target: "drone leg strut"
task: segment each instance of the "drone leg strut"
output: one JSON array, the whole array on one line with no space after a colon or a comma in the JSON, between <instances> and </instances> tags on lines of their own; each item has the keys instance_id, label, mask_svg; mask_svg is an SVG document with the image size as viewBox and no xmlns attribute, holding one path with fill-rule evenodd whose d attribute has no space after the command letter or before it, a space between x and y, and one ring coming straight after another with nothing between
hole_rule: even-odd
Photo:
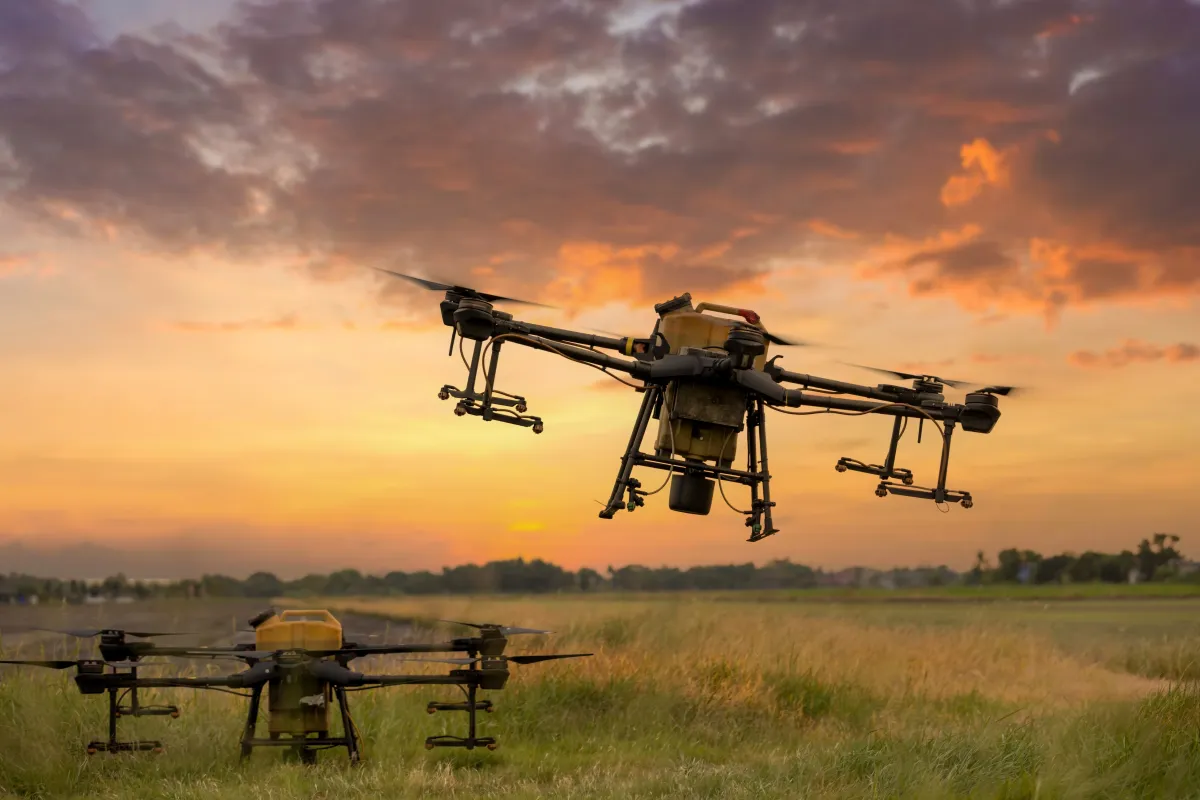
<instances>
[{"instance_id":1,"label":"drone leg strut","mask_svg":"<svg viewBox=\"0 0 1200 800\"><path fill-rule=\"evenodd\" d=\"M250 756L252 752L260 706L263 687L261 685L253 687L248 706L247 717L241 744L240 759L243 760Z\"/></svg>"},{"instance_id":2,"label":"drone leg strut","mask_svg":"<svg viewBox=\"0 0 1200 800\"><path fill-rule=\"evenodd\" d=\"M485 376L485 383L483 397L483 420L489 420L493 419L492 406L492 399L498 367L498 363L502 341L496 340L491 343L490 363Z\"/></svg>"},{"instance_id":3,"label":"drone leg strut","mask_svg":"<svg viewBox=\"0 0 1200 800\"><path fill-rule=\"evenodd\" d=\"M747 444L748 472L759 476L759 481L751 484L751 497L752 501L751 514L746 521L746 525L752 529L748 542L758 541L777 532L773 525L771 508L775 505L770 498L770 477L768 469L767 448L767 438L765 422L765 403L761 397L756 397L750 402L747 414ZM758 483L762 486L762 499L758 495Z\"/></svg>"},{"instance_id":4,"label":"drone leg strut","mask_svg":"<svg viewBox=\"0 0 1200 800\"><path fill-rule=\"evenodd\" d=\"M952 435L956 421L947 419L944 423L944 431L937 487L933 489L903 486L882 481L876 489L876 496L883 497L892 494L933 500L939 505L944 502L959 503L965 508L972 508L973 500L969 492L946 489L946 485Z\"/></svg>"},{"instance_id":5,"label":"drone leg strut","mask_svg":"<svg viewBox=\"0 0 1200 800\"><path fill-rule=\"evenodd\" d=\"M431 736L426 739L425 748L431 750L437 747L460 747L471 750L481 746L491 750L497 749L498 745L494 737L477 737L477 711L481 708L489 712L493 709L490 701L477 701L478 686L470 683L466 688L467 696L467 703L429 703L429 714L439 710L460 710L468 712L468 734L465 738L449 735Z\"/></svg>"},{"instance_id":6,"label":"drone leg strut","mask_svg":"<svg viewBox=\"0 0 1200 800\"><path fill-rule=\"evenodd\" d=\"M130 705L125 707L118 706L118 716L131 716L135 717L146 716L170 716L177 719L180 714L178 705L144 705L140 703L137 685L129 689ZM132 667L129 674L136 680L137 676L137 667Z\"/></svg>"},{"instance_id":7,"label":"drone leg strut","mask_svg":"<svg viewBox=\"0 0 1200 800\"><path fill-rule=\"evenodd\" d=\"M885 476L890 476L894 467L900 434L905 421L903 417L897 416L894 421L893 430L888 453L883 464Z\"/></svg>"},{"instance_id":8,"label":"drone leg strut","mask_svg":"<svg viewBox=\"0 0 1200 800\"><path fill-rule=\"evenodd\" d=\"M162 752L163 747L161 742L151 740L143 741L118 741L117 736L117 721L121 714L118 697L119 689L111 687L107 692L109 697L108 722L108 741L92 741L87 745L86 752L90 755L100 752L106 752L110 753L148 751L158 753Z\"/></svg>"},{"instance_id":9,"label":"drone leg strut","mask_svg":"<svg viewBox=\"0 0 1200 800\"><path fill-rule=\"evenodd\" d=\"M606 507L598 515L603 519L611 519L623 506L622 498L627 486L630 492L628 511L641 504L641 497L633 493L641 484L630 476L661 390L658 386L652 385L647 387L643 393L643 399L625 452L622 457L620 470Z\"/></svg>"},{"instance_id":10,"label":"drone leg strut","mask_svg":"<svg viewBox=\"0 0 1200 800\"><path fill-rule=\"evenodd\" d=\"M895 467L895 462L899 441L904 429L905 418L897 416L894 422L888 453L883 465L868 464L853 458L843 457L838 460L835 469L839 472L845 472L849 470L875 475L885 480L892 478L899 478L905 486L911 486L914 480L911 470Z\"/></svg>"},{"instance_id":11,"label":"drone leg strut","mask_svg":"<svg viewBox=\"0 0 1200 800\"><path fill-rule=\"evenodd\" d=\"M469 395L473 395L483 344L483 342L476 340L474 344L468 375L465 392Z\"/></svg>"},{"instance_id":12,"label":"drone leg strut","mask_svg":"<svg viewBox=\"0 0 1200 800\"><path fill-rule=\"evenodd\" d=\"M361 758L357 733L349 712L345 689L339 686L334 688L334 693L338 703L345 742L350 762L353 765L359 764Z\"/></svg>"}]
</instances>

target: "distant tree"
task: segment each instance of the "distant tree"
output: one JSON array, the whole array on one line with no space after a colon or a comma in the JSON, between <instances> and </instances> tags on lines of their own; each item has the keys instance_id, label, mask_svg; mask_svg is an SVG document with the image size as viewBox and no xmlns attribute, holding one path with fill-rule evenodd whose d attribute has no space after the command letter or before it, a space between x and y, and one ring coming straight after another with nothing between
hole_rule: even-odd
<instances>
[{"instance_id":1,"label":"distant tree","mask_svg":"<svg viewBox=\"0 0 1200 800\"><path fill-rule=\"evenodd\" d=\"M1034 573L1034 582L1038 584L1059 583L1069 580L1069 570L1076 558L1070 554L1062 554L1039 559L1035 562Z\"/></svg>"},{"instance_id":2,"label":"distant tree","mask_svg":"<svg viewBox=\"0 0 1200 800\"><path fill-rule=\"evenodd\" d=\"M1137 567L1143 580L1153 580L1158 570L1179 559L1180 555L1173 545L1179 541L1179 537L1171 534L1161 533L1154 533L1151 540L1143 539L1139 545L1137 553Z\"/></svg>"},{"instance_id":3,"label":"distant tree","mask_svg":"<svg viewBox=\"0 0 1200 800\"><path fill-rule=\"evenodd\" d=\"M983 550L978 550L976 556L975 562L971 570L967 573L966 582L972 585L979 585L985 582L991 570L987 557Z\"/></svg>"},{"instance_id":4,"label":"distant tree","mask_svg":"<svg viewBox=\"0 0 1200 800\"><path fill-rule=\"evenodd\" d=\"M1000 582L1013 583L1017 582L1022 561L1020 551L1014 548L1009 548L999 552L997 558L997 566L995 572L995 579Z\"/></svg>"},{"instance_id":5,"label":"distant tree","mask_svg":"<svg viewBox=\"0 0 1200 800\"><path fill-rule=\"evenodd\" d=\"M232 577L221 575L204 575L200 581L200 590L203 596L212 597L235 597L242 596L243 592L242 582Z\"/></svg>"},{"instance_id":6,"label":"distant tree","mask_svg":"<svg viewBox=\"0 0 1200 800\"><path fill-rule=\"evenodd\" d=\"M105 578L102 584L102 593L110 597L125 594L128 586L128 581L126 577L122 572L116 575Z\"/></svg>"},{"instance_id":7,"label":"distant tree","mask_svg":"<svg viewBox=\"0 0 1200 800\"><path fill-rule=\"evenodd\" d=\"M252 574L245 580L243 590L244 596L255 598L268 598L280 596L283 592L284 583L272 573L259 571Z\"/></svg>"},{"instance_id":8,"label":"distant tree","mask_svg":"<svg viewBox=\"0 0 1200 800\"><path fill-rule=\"evenodd\" d=\"M583 567L578 571L578 582L580 591L594 591L603 587L604 579L600 573L590 568Z\"/></svg>"}]
</instances>

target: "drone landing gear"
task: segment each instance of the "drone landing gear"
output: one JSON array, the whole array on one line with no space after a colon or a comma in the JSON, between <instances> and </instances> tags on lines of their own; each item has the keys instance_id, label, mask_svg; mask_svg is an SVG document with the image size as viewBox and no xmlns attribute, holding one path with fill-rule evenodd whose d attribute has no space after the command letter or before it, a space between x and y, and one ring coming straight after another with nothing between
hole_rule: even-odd
<instances>
[{"instance_id":1,"label":"drone landing gear","mask_svg":"<svg viewBox=\"0 0 1200 800\"><path fill-rule=\"evenodd\" d=\"M484 343L480 340L475 340L472 357L469 365L466 388L462 390L448 384L439 389L438 396L443 401L453 397L459 401L453 410L456 416L472 415L481 417L486 421L495 420L533 429L534 434L540 434L545 427L540 417L524 414L528 407L524 397L497 392L494 387L502 341L492 341L488 371L485 375L485 387L482 393L475 391L475 383L478 376L481 356ZM497 414L497 406L502 407Z\"/></svg>"},{"instance_id":2,"label":"drone landing gear","mask_svg":"<svg viewBox=\"0 0 1200 800\"><path fill-rule=\"evenodd\" d=\"M911 470L894 467L898 444L906 419L896 416L894 424L888 453L883 465L870 465L856 459L844 457L839 459L835 468L839 472L853 471L876 475L882 478L899 478L905 486L913 486L914 480Z\"/></svg>"},{"instance_id":3,"label":"drone landing gear","mask_svg":"<svg viewBox=\"0 0 1200 800\"><path fill-rule=\"evenodd\" d=\"M771 509L776 504L770 500L770 478L767 465L767 438L765 420L765 403L761 397L755 397L748 401L747 420L747 441L748 473L758 478L749 484L751 492L751 511L745 522L746 526L751 528L751 535L747 541L755 542L779 532L773 526ZM761 465L758 456L758 448L761 448ZM762 489L762 498L759 497L759 485Z\"/></svg>"},{"instance_id":4,"label":"drone landing gear","mask_svg":"<svg viewBox=\"0 0 1200 800\"><path fill-rule=\"evenodd\" d=\"M268 739L256 738L255 734L263 688L260 684L252 690L244 732L240 745L240 758L244 760L249 757L255 747L291 747L304 765L316 764L317 750L335 747L346 747L351 765L358 765L361 761L359 741L349 712L345 689L336 685L332 688L339 709L343 735L339 737L330 737L327 731L318 731L315 737L303 735L284 739L278 732L271 732Z\"/></svg>"},{"instance_id":5,"label":"drone landing gear","mask_svg":"<svg viewBox=\"0 0 1200 800\"><path fill-rule=\"evenodd\" d=\"M448 703L430 702L427 707L427 713L432 714L438 711L464 711L468 713L468 734L465 738L449 735L442 735L427 737L425 744L426 749L431 750L437 747L460 747L471 751L477 747L485 747L490 750L497 750L498 744L494 737L476 737L476 716L478 709L491 713L494 707L490 700L476 701L477 687L472 685L467 688L467 701L463 703Z\"/></svg>"},{"instance_id":6,"label":"drone landing gear","mask_svg":"<svg viewBox=\"0 0 1200 800\"><path fill-rule=\"evenodd\" d=\"M750 486L752 505L744 524L751 529L750 542L755 542L779 532L773 526L769 485L770 477L767 466L767 443L764 412L765 404L760 397L748 400L746 419L748 468L744 472L695 460L679 459L641 453L640 448L648 427L662 396L662 388L651 384L644 391L641 406L608 502L599 515L601 519L612 519L622 508L631 512L644 505L645 492L641 490L641 482L631 475L635 465L677 472L678 483L672 486L672 509L681 510L694 504L702 510L689 512L706 514L711 501L712 483L702 487L709 497L699 497L702 484L707 481L724 481Z\"/></svg>"},{"instance_id":7,"label":"drone landing gear","mask_svg":"<svg viewBox=\"0 0 1200 800\"><path fill-rule=\"evenodd\" d=\"M178 708L174 706L146 707L137 705L136 689L132 689L131 707L120 707L118 697L118 689L111 687L108 691L109 699L108 722L108 741L95 740L87 744L86 751L89 756L101 752L115 753L126 752L142 752L163 753L163 743L154 740L134 741L118 741L117 736L117 720L122 716L166 715L178 717Z\"/></svg>"},{"instance_id":8,"label":"drone landing gear","mask_svg":"<svg viewBox=\"0 0 1200 800\"><path fill-rule=\"evenodd\" d=\"M882 498L889 494L933 500L937 503L959 503L966 509L973 507L973 500L969 492L945 489L949 461L951 438L956 423L951 420L944 420L945 433L943 440L937 488L903 486L881 480L874 493Z\"/></svg>"}]
</instances>

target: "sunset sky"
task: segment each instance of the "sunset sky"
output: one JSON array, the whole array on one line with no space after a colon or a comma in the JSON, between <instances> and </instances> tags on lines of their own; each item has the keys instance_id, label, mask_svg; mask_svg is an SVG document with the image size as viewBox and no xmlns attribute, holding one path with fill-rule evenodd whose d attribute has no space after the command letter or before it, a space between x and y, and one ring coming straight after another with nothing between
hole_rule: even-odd
<instances>
[{"instance_id":1,"label":"sunset sky","mask_svg":"<svg viewBox=\"0 0 1200 800\"><path fill-rule=\"evenodd\" d=\"M351 567L378 573L519 556L578 566L795 561L821 566L945 563L964 569L980 548L1121 549L1158 530L1182 535L1182 550L1200 556L1200 8L1196 0L894 0L850 3L831 0L279 0L242 5L223 0L28 0L0 3L0 340L6 374L0 408L0 568L88 575L116 570L151 577L268 569L284 575ZM750 545L742 519L717 499L708 518L669 513L664 491L636 512L599 520L640 398L592 370L515 346L502 357L499 388L526 395L545 433L455 416L436 391L465 377L437 313L439 298L369 269L396 269L559 306L559 310L509 308L535 323L648 335L655 304L676 295L756 309L770 328L820 345L779 350L784 368L870 384L887 380L844 361L1023 387L991 435L957 435L949 485L974 494L974 509L875 495L872 477L833 471L839 455L879 463L886 452L889 418L769 417L777 536ZM899 461L925 486L937 480L938 440L906 436Z\"/></svg>"}]
</instances>

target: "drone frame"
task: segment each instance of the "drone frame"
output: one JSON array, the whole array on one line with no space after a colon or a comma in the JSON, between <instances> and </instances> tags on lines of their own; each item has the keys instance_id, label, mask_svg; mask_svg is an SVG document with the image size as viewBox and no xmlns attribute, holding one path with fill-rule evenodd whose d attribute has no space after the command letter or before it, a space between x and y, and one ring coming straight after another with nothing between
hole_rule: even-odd
<instances>
[{"instance_id":1,"label":"drone frame","mask_svg":"<svg viewBox=\"0 0 1200 800\"><path fill-rule=\"evenodd\" d=\"M168 715L176 719L180 714L178 705L146 706L138 703L138 689L185 688L231 692L250 698L239 744L242 761L258 747L292 747L304 764L315 763L317 750L345 746L351 765L361 762L361 739L350 714L347 692L403 685L455 685L464 692L465 702L428 702L426 712L463 711L468 715L466 736L440 735L426 737L425 748L448 747L497 749L496 738L478 735L477 711L493 712L493 702L478 699L478 692L502 689L510 676L505 662L530 663L553 658L582 657L591 653L544 656L503 656L508 639L504 632L550 633L525 629L507 629L498 625L473 625L480 629L480 636L455 638L447 642L362 646L345 641L342 648L327 650L300 649L259 651L246 647L160 647L148 642L127 642L125 631L111 628L99 632L101 657L68 662L8 661L4 663L76 668L75 683L83 695L108 694L107 739L89 741L86 753L163 752L161 740L119 740L118 719L127 716ZM280 733L270 732L266 739L257 735L263 690L274 681L285 679L288 671L306 669L321 684L322 696L337 702L342 734L331 736L328 730L285 739ZM349 670L348 661L364 656L420 653L464 653L467 658L449 659L449 663L466 664L445 674L365 674ZM162 665L142 660L149 657L244 659L249 665L245 671L223 676L144 677L138 674L139 667ZM131 696L129 707L120 705L125 692ZM444 659L413 659L425 663L436 663Z\"/></svg>"},{"instance_id":2,"label":"drone frame","mask_svg":"<svg viewBox=\"0 0 1200 800\"><path fill-rule=\"evenodd\" d=\"M778 354L760 370L752 368L755 357L765 352L765 341L782 341L766 333L756 312L702 304L698 308L736 312L747 324L734 323L723 350L683 348L676 354L659 329L666 314L692 304L688 292L654 307L658 318L648 338L604 336L528 323L492 307L494 302L508 300L462 287L450 287L391 273L446 292L440 307L443 323L452 328L451 353L456 336L473 341L474 353L468 367L466 390L445 385L439 393L440 399L458 398L455 412L532 428L536 434L545 430L542 418L525 414L526 398L499 392L495 385L501 344L506 341L557 354L611 374L620 372L643 382L629 385L644 395L609 498L599 516L609 520L620 510L634 511L649 493L631 473L638 466L678 473L695 481L714 481L724 497L724 481L750 487L752 508L744 512L752 543L778 532L772 519L765 411L812 407L806 413L881 414L895 417L888 454L881 466L842 457L835 468L871 474L880 478L874 494L912 497L973 507L971 493L947 488L950 445L956 425L975 433L990 433L1001 416L997 396L1007 394L1011 387L986 387L968 393L963 403L946 402L942 384L956 385L933 376L912 376L912 387L880 384L874 387L792 372L777 366ZM676 457L669 452L642 453L642 443L651 419L661 419L666 388L681 381L738 387L745 395L745 411L733 433L747 432L747 468L734 470L731 462L717 463ZM914 486L912 471L895 467L896 450L907 420L941 422L942 453L935 487ZM474 390L485 351L492 350L482 392ZM631 358L609 355L605 349Z\"/></svg>"}]
</instances>

